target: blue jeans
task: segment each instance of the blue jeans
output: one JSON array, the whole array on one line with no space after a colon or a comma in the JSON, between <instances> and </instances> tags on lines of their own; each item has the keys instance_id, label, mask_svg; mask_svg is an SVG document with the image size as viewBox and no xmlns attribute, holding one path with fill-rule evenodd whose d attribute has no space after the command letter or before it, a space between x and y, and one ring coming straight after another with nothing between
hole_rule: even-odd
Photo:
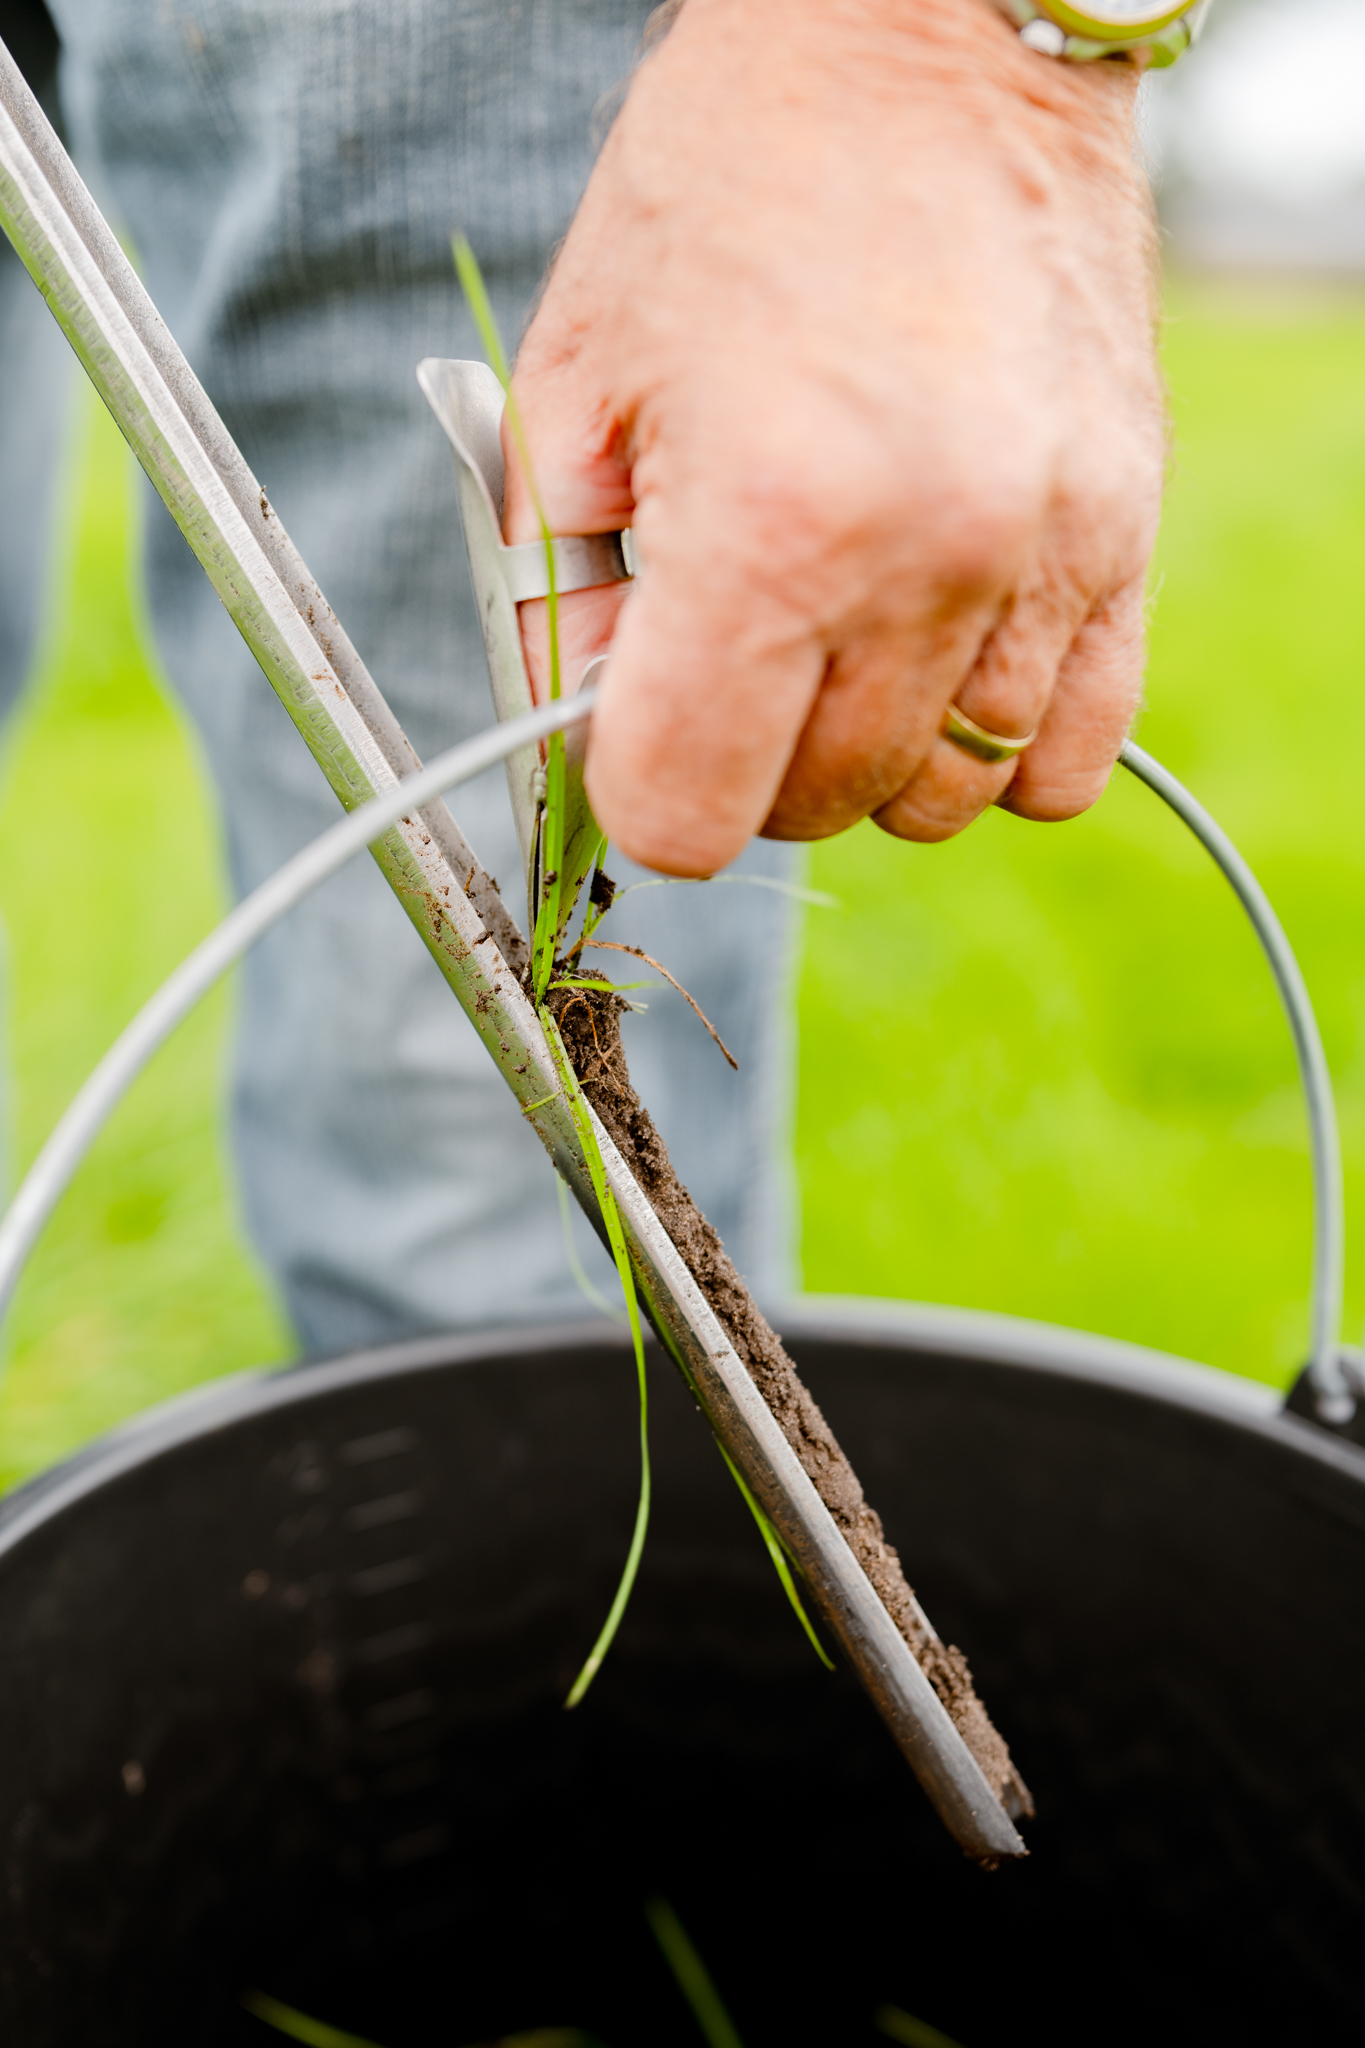
<instances>
[{"instance_id":1,"label":"blue jeans","mask_svg":"<svg viewBox=\"0 0 1365 2048\"><path fill-rule=\"evenodd\" d=\"M508 340L518 336L554 245L566 230L592 163L594 107L628 74L649 0L317 0L52 0L64 45L61 98L74 149L98 197L132 240L150 291L423 757L491 722L486 672L464 564L448 448L414 383L420 357L481 352L452 273L451 232L470 234ZM357 862L259 947L244 973L233 1130L247 1221L309 1352L335 1351L416 1331L591 1314L567 1269L553 1172L376 869ZM681 1172L756 1289L772 1295L787 1285L790 902L773 889L691 886L643 890L612 913L615 936L646 946L692 991L741 1062L734 1076L679 997L662 987L627 1031L632 1070ZM170 520L156 507L147 520L146 569L161 657L203 736L223 808L234 885L249 890L336 816L335 801ZM498 774L456 796L461 824L515 907L523 895L505 788ZM739 867L772 879L790 873L789 850L756 842ZM610 1271L585 1230L581 1241L599 1279Z\"/></svg>"}]
</instances>

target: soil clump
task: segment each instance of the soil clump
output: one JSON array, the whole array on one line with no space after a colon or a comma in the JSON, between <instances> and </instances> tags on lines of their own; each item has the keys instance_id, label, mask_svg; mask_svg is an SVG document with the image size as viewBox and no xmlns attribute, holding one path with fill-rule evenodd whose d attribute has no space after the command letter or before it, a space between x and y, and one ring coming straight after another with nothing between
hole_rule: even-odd
<instances>
[{"instance_id":1,"label":"soil clump","mask_svg":"<svg viewBox=\"0 0 1365 2048\"><path fill-rule=\"evenodd\" d=\"M620 1019L629 1006L621 995L561 988L547 999L580 1083L700 1287L805 1470L990 1784L1013 1817L1031 1817L1034 1809L1029 1792L977 1694L965 1656L934 1633L905 1578L897 1552L886 1539L879 1516L865 1498L857 1476L777 1336L759 1310L712 1225L706 1220L672 1168L665 1146L631 1084L620 1033Z\"/></svg>"}]
</instances>

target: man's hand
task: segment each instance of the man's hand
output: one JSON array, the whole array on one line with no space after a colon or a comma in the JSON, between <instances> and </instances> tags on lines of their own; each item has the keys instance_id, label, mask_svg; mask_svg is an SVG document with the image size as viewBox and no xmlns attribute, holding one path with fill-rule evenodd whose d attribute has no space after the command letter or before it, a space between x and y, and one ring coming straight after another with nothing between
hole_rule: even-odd
<instances>
[{"instance_id":1,"label":"man's hand","mask_svg":"<svg viewBox=\"0 0 1365 2048\"><path fill-rule=\"evenodd\" d=\"M1070 68L1027 51L985 0L687 0L674 28L637 73L522 348L514 385L551 530L578 534L633 524L645 571L624 603L619 587L561 599L567 684L616 632L588 755L588 791L603 829L635 860L675 874L706 875L734 858L754 832L801 840L835 833L866 815L906 839L944 839L994 801L1033 819L1072 816L1103 790L1141 687L1144 580L1159 511L1165 419L1154 355L1154 231L1131 132L1136 73L1123 64ZM1039 736L1017 761L985 766L939 735L950 701L991 733ZM533 539L540 530L509 446L508 539ZM538 624L524 617L535 668Z\"/></svg>"}]
</instances>

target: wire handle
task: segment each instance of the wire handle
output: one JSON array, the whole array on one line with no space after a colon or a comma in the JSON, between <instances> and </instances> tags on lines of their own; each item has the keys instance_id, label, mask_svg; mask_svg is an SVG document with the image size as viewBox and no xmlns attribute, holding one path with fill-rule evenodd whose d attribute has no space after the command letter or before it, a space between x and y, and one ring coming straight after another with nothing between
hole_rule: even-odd
<instances>
[{"instance_id":1,"label":"wire handle","mask_svg":"<svg viewBox=\"0 0 1365 2048\"><path fill-rule=\"evenodd\" d=\"M1230 884L1246 912L1272 972L1293 1039L1309 1123L1313 1197L1313 1248L1310 1290L1310 1379L1318 1414L1324 1422L1338 1426L1350 1421L1356 1409L1355 1393L1343 1359L1341 1341L1344 1294L1344 1190L1339 1130L1331 1078L1316 1018L1302 972L1277 915L1249 865L1222 828L1177 778L1132 740L1126 740L1119 756L1122 765L1169 806L1203 845Z\"/></svg>"},{"instance_id":2,"label":"wire handle","mask_svg":"<svg viewBox=\"0 0 1365 2048\"><path fill-rule=\"evenodd\" d=\"M397 822L423 810L433 798L468 781L516 751L589 718L597 695L591 686L571 697L498 725L453 748L337 822L255 889L187 956L123 1030L79 1090L42 1147L0 1222L0 1320L41 1231L115 1107L164 1041L224 974L279 920Z\"/></svg>"},{"instance_id":3,"label":"wire handle","mask_svg":"<svg viewBox=\"0 0 1365 2048\"><path fill-rule=\"evenodd\" d=\"M248 897L197 947L127 1026L78 1093L34 1161L0 1225L0 1319L37 1238L108 1117L161 1043L215 983L270 927L396 820L549 732L577 723L589 716L596 693L589 686L576 697L498 726L448 753L330 828ZM1344 1196L1339 1134L1330 1074L1306 983L1278 917L1248 864L1216 821L1171 772L1131 740L1124 743L1119 761L1176 813L1215 860L1245 909L1271 968L1291 1029L1309 1119L1314 1200L1310 1378L1321 1419L1337 1425L1350 1420L1356 1403L1339 1344L1344 1291Z\"/></svg>"}]
</instances>

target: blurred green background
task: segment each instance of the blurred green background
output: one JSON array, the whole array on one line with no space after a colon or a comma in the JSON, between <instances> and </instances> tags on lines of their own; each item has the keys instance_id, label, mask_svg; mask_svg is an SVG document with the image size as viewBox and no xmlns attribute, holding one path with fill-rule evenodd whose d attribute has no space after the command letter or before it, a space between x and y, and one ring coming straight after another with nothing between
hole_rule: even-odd
<instances>
[{"instance_id":1,"label":"blurred green background","mask_svg":"<svg viewBox=\"0 0 1365 2048\"><path fill-rule=\"evenodd\" d=\"M1282 1385L1303 1360L1309 1239L1308 1149L1288 1038L1265 967L1225 885L1157 800L1122 777L1085 820L1043 829L996 814L946 848L906 848L866 827L814 851L811 879L842 905L809 913L801 984L797 1139L807 1288L987 1306L1124 1336ZM1175 441L1156 589L1144 743L1194 786L1255 864L1300 951L1338 1080L1352 1214L1365 1160L1365 944L1356 932L1365 888L1358 763L1364 755L1365 290L1185 283L1169 287L1165 345ZM129 461L110 425L87 398L73 439L52 616L33 685L5 744L0 792L0 912L7 934L11 1177L24 1166L119 1026L224 908L218 833L195 745L148 658L131 542ZM117 1115L32 1260L9 1321L0 1409L0 1481L13 1481L137 1408L211 1375L290 1354L291 1340L236 1223L223 1132L230 997L215 999L172 1042ZM1350 1316L1365 1308L1359 1260L1351 1264Z\"/></svg>"}]
</instances>

